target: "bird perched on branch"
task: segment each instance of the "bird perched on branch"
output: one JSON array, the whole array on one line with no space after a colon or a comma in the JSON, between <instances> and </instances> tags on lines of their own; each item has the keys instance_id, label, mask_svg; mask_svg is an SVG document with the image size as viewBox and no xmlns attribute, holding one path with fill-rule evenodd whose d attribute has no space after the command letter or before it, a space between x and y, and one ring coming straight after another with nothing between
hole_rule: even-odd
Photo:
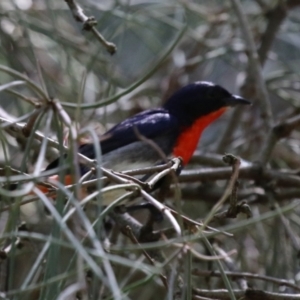
<instances>
[{"instance_id":1,"label":"bird perched on branch","mask_svg":"<svg viewBox=\"0 0 300 300\"><path fill-rule=\"evenodd\" d=\"M102 157L101 166L117 171L128 170L139 168L152 166L162 161L167 157L181 157L185 166L188 163L196 148L201 135L205 128L224 113L228 107L239 105L247 105L251 103L242 97L232 94L222 87L211 82L199 81L190 84L182 88L173 94L165 103L161 108L150 109L135 115L118 124L101 136L100 142ZM84 144L79 147L78 152L86 156L91 159L95 159L96 157L94 144ZM49 170L58 167L61 160L57 159L49 164L46 170ZM88 171L86 166L80 164L81 176Z\"/></svg>"}]
</instances>

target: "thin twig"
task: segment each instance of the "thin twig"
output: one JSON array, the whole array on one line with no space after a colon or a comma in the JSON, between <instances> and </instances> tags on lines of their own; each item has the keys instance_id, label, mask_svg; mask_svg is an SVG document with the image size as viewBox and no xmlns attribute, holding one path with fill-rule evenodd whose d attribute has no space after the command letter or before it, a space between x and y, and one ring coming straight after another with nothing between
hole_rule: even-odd
<instances>
[{"instance_id":1,"label":"thin twig","mask_svg":"<svg viewBox=\"0 0 300 300\"><path fill-rule=\"evenodd\" d=\"M224 192L224 193L220 199L214 206L210 212L207 216L203 224L205 226L210 222L213 217L224 203L229 196L231 195L239 175L240 160L234 156L230 154L228 154L224 156L224 161L232 166L232 171L229 182Z\"/></svg>"},{"instance_id":2,"label":"thin twig","mask_svg":"<svg viewBox=\"0 0 300 300\"><path fill-rule=\"evenodd\" d=\"M233 290L234 294L237 299L258 300L298 300L300 299L300 295L298 294L288 294L278 293L266 292L261 290L249 289L245 290L247 291L241 290ZM221 290L211 290L197 289L193 289L193 292L197 295L204 297L207 297L220 300L231 300L228 290L223 289Z\"/></svg>"},{"instance_id":3,"label":"thin twig","mask_svg":"<svg viewBox=\"0 0 300 300\"><path fill-rule=\"evenodd\" d=\"M259 180L269 182L267 181L275 180L278 186L291 187L300 186L300 177L292 173L280 171L262 167L258 164L250 164L252 165L240 167L239 178L244 179ZM218 168L203 168L195 170L191 170L183 171L179 178L179 182L213 181L218 180L227 180L233 170L229 167L220 167Z\"/></svg>"},{"instance_id":4,"label":"thin twig","mask_svg":"<svg viewBox=\"0 0 300 300\"><path fill-rule=\"evenodd\" d=\"M258 53L261 65L263 66L267 59L267 55L271 48L274 40L279 30L281 25L285 19L288 13L288 11L294 8L300 4L300 0L289 0L285 1L279 0L281 1L277 1L277 5L266 12L265 14L267 21L267 25L265 30L261 37L261 44L258 50Z\"/></svg>"},{"instance_id":5,"label":"thin twig","mask_svg":"<svg viewBox=\"0 0 300 300\"><path fill-rule=\"evenodd\" d=\"M260 100L260 105L262 113L262 118L264 122L266 129L270 129L273 124L273 119L270 101L266 86L265 85L261 67L253 36L252 36L248 22L241 5L240 0L231 0L232 5L236 13L240 26L241 30L247 46L249 59L249 66L253 75L257 89L258 97Z\"/></svg>"},{"instance_id":6,"label":"thin twig","mask_svg":"<svg viewBox=\"0 0 300 300\"><path fill-rule=\"evenodd\" d=\"M8 120L4 118L0 117L0 124L4 124L5 125L4 129L7 133L16 138L24 138L23 129L26 125L24 124L16 123ZM77 153L80 163L81 163L89 167L94 167L94 161L79 153ZM59 150L61 146L62 148L63 146L64 150L68 151L68 148L64 146L59 145L59 143L51 138L47 138L48 142L48 146ZM41 133L37 131L33 133L34 139L40 142L42 142L45 136Z\"/></svg>"},{"instance_id":7,"label":"thin twig","mask_svg":"<svg viewBox=\"0 0 300 300\"><path fill-rule=\"evenodd\" d=\"M155 206L155 207L165 215L172 225L177 235L180 236L181 234L181 229L178 223L166 206L165 206L154 198L144 190L141 190L140 192L144 199ZM108 170L104 168L102 168L103 174L110 176L110 179L115 181L117 183L130 183L130 181L119 176L115 173L113 173Z\"/></svg>"},{"instance_id":8,"label":"thin twig","mask_svg":"<svg viewBox=\"0 0 300 300\"><path fill-rule=\"evenodd\" d=\"M258 158L261 163L265 165L270 159L274 147L279 140L288 136L296 127L300 125L300 115L297 115L287 120L272 127L272 128L269 133L260 153L259 154Z\"/></svg>"},{"instance_id":9,"label":"thin twig","mask_svg":"<svg viewBox=\"0 0 300 300\"><path fill-rule=\"evenodd\" d=\"M35 110L33 114L31 116L28 121L23 128L22 131L24 135L24 136L28 138L31 135L32 131L33 128L36 121L39 117L39 116L45 112L46 107L44 105L44 107L36 109Z\"/></svg>"},{"instance_id":10,"label":"thin twig","mask_svg":"<svg viewBox=\"0 0 300 300\"><path fill-rule=\"evenodd\" d=\"M226 252L220 247L215 243L213 243L213 247L217 254L218 253L220 255L224 255L224 257L223 261L227 267L230 271L237 271L238 269L235 263L232 258L228 255L226 255ZM248 288L248 284L246 280L244 278L240 277L241 278L237 278L236 280L239 286L242 290L246 290Z\"/></svg>"},{"instance_id":11,"label":"thin twig","mask_svg":"<svg viewBox=\"0 0 300 300\"><path fill-rule=\"evenodd\" d=\"M281 286L286 286L298 291L300 291L300 287L287 280L264 275L262 275L254 273L243 272L229 271L225 271L226 275L226 276L235 278L236 277L254 279L270 282L277 284ZM221 277L221 275L219 271L209 271L197 269L193 269L192 271L193 275L197 276L210 277Z\"/></svg>"},{"instance_id":12,"label":"thin twig","mask_svg":"<svg viewBox=\"0 0 300 300\"><path fill-rule=\"evenodd\" d=\"M127 225L126 230L127 236L130 238L133 243L139 246L140 246L142 252L148 261L151 265L155 266L154 260L151 257L142 247L136 237L133 233L131 228L128 226ZM168 291L168 284L166 276L162 275L164 274L159 274L159 278L160 277L163 284Z\"/></svg>"},{"instance_id":13,"label":"thin twig","mask_svg":"<svg viewBox=\"0 0 300 300\"><path fill-rule=\"evenodd\" d=\"M94 17L90 16L90 17L86 16L82 8L73 0L65 0L65 1L69 7L75 20L79 22L83 23L83 29L88 31L92 31L92 32L96 37L98 40L106 49L110 54L114 54L115 53L117 49L116 45L106 40L95 27L96 24L97 26L97 22Z\"/></svg>"}]
</instances>

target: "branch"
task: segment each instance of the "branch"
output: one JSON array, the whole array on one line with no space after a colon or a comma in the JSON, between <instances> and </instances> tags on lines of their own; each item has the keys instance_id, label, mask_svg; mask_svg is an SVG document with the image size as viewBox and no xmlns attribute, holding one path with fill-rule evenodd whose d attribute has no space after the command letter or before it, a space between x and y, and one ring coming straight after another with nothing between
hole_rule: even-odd
<instances>
[{"instance_id":1,"label":"branch","mask_svg":"<svg viewBox=\"0 0 300 300\"><path fill-rule=\"evenodd\" d=\"M276 125L271 129L259 155L259 160L262 164L266 164L269 160L270 158L275 145L281 139L289 136L292 131L298 126L300 125L300 115L297 115L283 122Z\"/></svg>"},{"instance_id":2,"label":"branch","mask_svg":"<svg viewBox=\"0 0 300 300\"><path fill-rule=\"evenodd\" d=\"M237 271L238 269L238 268L235 263L231 257L227 255L227 256L224 257L223 261L224 263L230 271ZM245 279L241 277L237 277L236 280L237 283L242 290L246 290L248 288L248 284L246 280ZM213 248L218 255L223 255L227 253L220 247L215 243L213 244Z\"/></svg>"},{"instance_id":3,"label":"branch","mask_svg":"<svg viewBox=\"0 0 300 300\"><path fill-rule=\"evenodd\" d=\"M206 217L204 222L204 226L208 224L213 218L214 216L223 205L224 203L227 199L233 193L235 185L238 179L239 174L240 160L234 156L230 154L226 154L223 159L224 161L232 166L232 170L228 184L222 196L216 204L214 205L212 209Z\"/></svg>"},{"instance_id":4,"label":"branch","mask_svg":"<svg viewBox=\"0 0 300 300\"><path fill-rule=\"evenodd\" d=\"M245 179L261 181L276 181L277 186L281 186L290 187L300 186L300 177L290 173L268 169L262 167L258 164L253 164L249 166L241 166L239 172L239 176L241 179ZM183 171L179 178L179 182L213 181L218 180L227 180L230 176L233 170L229 167L221 167L217 168L208 168L195 170Z\"/></svg>"},{"instance_id":5,"label":"branch","mask_svg":"<svg viewBox=\"0 0 300 300\"><path fill-rule=\"evenodd\" d=\"M191 201L204 201L210 203L217 201L222 196L223 192L223 188L216 185L210 186L202 185L194 188L189 187L191 186L181 188L182 194L182 198ZM264 190L258 187L252 187L250 188L244 188L238 192L238 198L239 200L243 199L247 199L247 202L251 204L257 203L262 204L268 202L268 198ZM276 191L276 199L279 201L296 198L300 198L300 188L280 188L279 191Z\"/></svg>"},{"instance_id":6,"label":"branch","mask_svg":"<svg viewBox=\"0 0 300 300\"><path fill-rule=\"evenodd\" d=\"M252 279L262 280L267 282L271 282L277 284L281 286L286 286L291 288L297 291L300 291L300 287L292 283L288 280L276 278L274 277L268 276L245 272L227 271L225 271L226 275L226 276L234 278L243 278L241 277ZM211 277L221 277L221 275L220 271L209 271L205 270L193 269L192 274L196 276Z\"/></svg>"},{"instance_id":7,"label":"branch","mask_svg":"<svg viewBox=\"0 0 300 300\"><path fill-rule=\"evenodd\" d=\"M155 262L153 258L148 254L146 250L144 250L136 237L133 233L130 227L128 225L126 228L127 235L131 240L132 242L140 247L143 254L148 261L151 265L155 266ZM159 278L160 277L162 282L166 289L167 291L168 289L168 284L166 276L162 274L159 274Z\"/></svg>"},{"instance_id":8,"label":"branch","mask_svg":"<svg viewBox=\"0 0 300 300\"><path fill-rule=\"evenodd\" d=\"M264 64L267 58L268 53L270 50L277 33L282 23L285 19L289 10L294 8L300 4L300 0L292 0L288 1L278 1L278 3L275 7L271 9L265 14L268 22L265 32L261 35L261 44L258 50L259 59L262 66Z\"/></svg>"},{"instance_id":9,"label":"branch","mask_svg":"<svg viewBox=\"0 0 300 300\"><path fill-rule=\"evenodd\" d=\"M236 13L238 19L242 34L245 40L246 45L248 50L249 61L248 65L255 81L255 84L257 88L258 97L260 100L260 105L262 113L262 118L264 122L267 129L271 128L273 124L273 119L270 101L269 98L266 86L265 85L261 67L253 36L252 36L248 22L246 17L243 12L241 4L239 0L231 0L232 5Z\"/></svg>"},{"instance_id":10,"label":"branch","mask_svg":"<svg viewBox=\"0 0 300 300\"><path fill-rule=\"evenodd\" d=\"M161 203L145 191L141 189L140 193L145 200L153 205L162 213L163 213L173 226L176 233L179 237L181 234L181 229L178 223L166 206ZM125 179L115 173L109 172L111 171L104 169L106 168L102 168L103 174L109 177L109 178L117 183L125 184L127 183L131 183L131 181L127 179Z\"/></svg>"},{"instance_id":11,"label":"branch","mask_svg":"<svg viewBox=\"0 0 300 300\"><path fill-rule=\"evenodd\" d=\"M250 289L245 290L247 291L239 290L233 290L234 293L237 299L254 300L298 300L300 299L300 295L298 294L294 295L290 294L276 293L267 292L260 290ZM193 289L193 292L198 296L206 297L221 300L229 300L231 299L228 291L224 289L225 290L211 290ZM193 298L196 299L198 298Z\"/></svg>"},{"instance_id":12,"label":"branch","mask_svg":"<svg viewBox=\"0 0 300 300\"><path fill-rule=\"evenodd\" d=\"M26 139L28 138L24 136L23 128L26 127L26 124L22 124L13 122L1 117L0 118L0 125L3 124L0 128L2 127L8 134L17 139ZM81 163L89 167L94 167L94 161L79 153L76 155L78 155L80 162ZM47 138L47 141L48 147L52 148L57 149L59 150L61 146L60 146L58 142L50 138ZM37 142L42 142L45 138L43 134L39 132L35 131L37 132L32 132L34 140ZM68 147L63 146L64 150L68 151ZM34 144L38 146L40 145L38 144Z\"/></svg>"},{"instance_id":13,"label":"branch","mask_svg":"<svg viewBox=\"0 0 300 300\"><path fill-rule=\"evenodd\" d=\"M65 0L65 1L69 7L75 20L79 22L83 23L83 30L90 31L95 35L98 40L106 49L109 53L113 55L116 51L117 50L116 45L112 43L107 41L94 26L97 25L97 22L93 16L87 17L84 12L82 8L73 0Z\"/></svg>"}]
</instances>

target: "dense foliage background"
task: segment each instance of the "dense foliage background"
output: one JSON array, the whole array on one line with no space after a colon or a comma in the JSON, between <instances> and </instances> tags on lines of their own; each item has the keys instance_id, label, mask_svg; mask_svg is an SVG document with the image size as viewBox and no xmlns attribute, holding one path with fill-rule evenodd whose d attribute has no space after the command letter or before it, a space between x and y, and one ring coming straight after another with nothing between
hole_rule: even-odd
<instances>
[{"instance_id":1,"label":"dense foliage background","mask_svg":"<svg viewBox=\"0 0 300 300\"><path fill-rule=\"evenodd\" d=\"M300 201L300 135L299 131L300 87L300 0L160 1L93 1L1 0L0 5L0 204L0 299L242 299L299 299ZM76 161L77 144L86 141L95 142L100 134L125 118L145 109L159 106L175 91L188 83L200 80L212 81L252 101L253 106L229 111L206 130L192 161L178 179L179 185L172 183L171 189L151 194L158 208L159 200L176 211L175 220L164 209L164 221L153 223L147 211L128 213L102 209L100 196L105 179L97 181L97 193L85 196L86 207L78 205L79 187L87 178L69 190L61 185L48 197L36 190L36 182L50 184L41 172L49 162L66 152ZM125 196L139 185L133 180L99 169L97 175L105 175L114 185L127 184L127 190L122 189ZM225 152L235 155L227 157L227 165L222 158ZM150 195L145 190L144 201ZM212 227L205 229L201 222Z\"/></svg>"}]
</instances>

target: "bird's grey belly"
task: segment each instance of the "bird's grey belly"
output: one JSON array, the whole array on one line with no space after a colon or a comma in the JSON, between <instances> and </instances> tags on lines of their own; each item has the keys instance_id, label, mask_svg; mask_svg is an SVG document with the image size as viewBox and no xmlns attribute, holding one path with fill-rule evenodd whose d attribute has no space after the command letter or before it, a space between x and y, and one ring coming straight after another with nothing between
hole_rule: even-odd
<instances>
[{"instance_id":1,"label":"bird's grey belly","mask_svg":"<svg viewBox=\"0 0 300 300\"><path fill-rule=\"evenodd\" d=\"M118 171L130 170L135 169L153 166L159 162L164 160L164 157L158 152L163 152L166 158L171 154L173 143L167 143L163 139L156 141L156 147L154 147L150 144L146 142L139 141L119 148L106 154L102 158L102 167L112 169ZM157 149L159 147L160 151Z\"/></svg>"}]
</instances>

